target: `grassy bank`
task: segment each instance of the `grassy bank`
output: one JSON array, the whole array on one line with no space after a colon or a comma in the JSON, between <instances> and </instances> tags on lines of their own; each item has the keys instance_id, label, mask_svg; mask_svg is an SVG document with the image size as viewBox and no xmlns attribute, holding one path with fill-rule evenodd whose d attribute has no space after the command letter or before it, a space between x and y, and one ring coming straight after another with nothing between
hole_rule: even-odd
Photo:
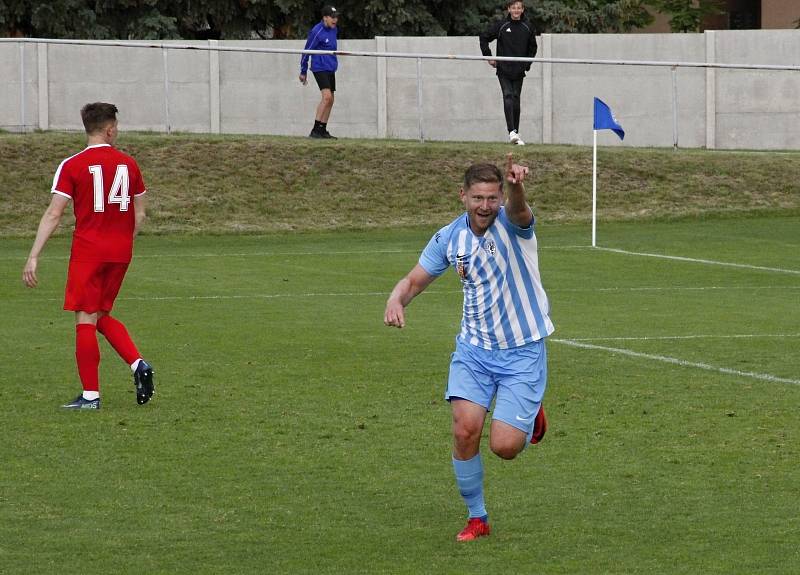
<instances>
[{"instance_id":1,"label":"grassy bank","mask_svg":"<svg viewBox=\"0 0 800 575\"><path fill-rule=\"evenodd\" d=\"M457 199L458 182L469 163L488 160L502 163L508 145L477 143L424 143L388 140L343 140L323 142L291 137L136 134L122 133L118 146L138 159L152 196L147 233L258 233L284 230L357 229L441 224L461 209ZM605 221L616 220L676 218L779 211L800 212L800 153L677 151L658 149L607 148L599 151L599 214ZM32 235L47 201L53 174L61 160L83 148L83 134L38 133L25 135L0 134L0 182L0 234L8 236ZM539 217L558 222L586 222L591 210L591 149L587 147L531 145L513 150L519 162L533 167L534 177L527 190Z\"/></svg>"}]
</instances>

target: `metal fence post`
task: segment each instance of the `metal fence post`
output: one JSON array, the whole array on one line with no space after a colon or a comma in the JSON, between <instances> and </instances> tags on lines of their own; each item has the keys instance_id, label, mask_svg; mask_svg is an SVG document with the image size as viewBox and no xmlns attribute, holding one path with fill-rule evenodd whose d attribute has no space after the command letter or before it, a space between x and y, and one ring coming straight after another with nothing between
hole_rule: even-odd
<instances>
[{"instance_id":1,"label":"metal fence post","mask_svg":"<svg viewBox=\"0 0 800 575\"><path fill-rule=\"evenodd\" d=\"M419 141L424 143L423 117L422 86L422 75L421 71L422 67L422 59L418 57L417 60L417 96L418 118Z\"/></svg>"},{"instance_id":2,"label":"metal fence post","mask_svg":"<svg viewBox=\"0 0 800 575\"><path fill-rule=\"evenodd\" d=\"M20 64L20 128L22 132L26 132L26 118L25 95L25 79L24 50L25 46L24 42L19 44Z\"/></svg>"},{"instance_id":3,"label":"metal fence post","mask_svg":"<svg viewBox=\"0 0 800 575\"><path fill-rule=\"evenodd\" d=\"M163 60L164 82L164 99L165 121L166 130L167 134L171 134L170 108L169 107L169 86L168 63L168 56L166 48L162 48Z\"/></svg>"},{"instance_id":4,"label":"metal fence post","mask_svg":"<svg viewBox=\"0 0 800 575\"><path fill-rule=\"evenodd\" d=\"M671 69L672 87L672 100L673 122L673 149L677 151L678 145L678 105L677 82L677 67L673 65Z\"/></svg>"}]
</instances>

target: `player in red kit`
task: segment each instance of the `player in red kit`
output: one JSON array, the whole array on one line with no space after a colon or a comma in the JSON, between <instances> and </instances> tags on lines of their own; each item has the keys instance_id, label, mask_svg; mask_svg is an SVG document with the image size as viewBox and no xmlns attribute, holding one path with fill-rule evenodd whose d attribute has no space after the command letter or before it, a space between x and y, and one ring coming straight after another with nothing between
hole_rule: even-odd
<instances>
[{"instance_id":1,"label":"player in red kit","mask_svg":"<svg viewBox=\"0 0 800 575\"><path fill-rule=\"evenodd\" d=\"M64 160L58 167L53 182L51 201L40 222L36 237L23 271L23 281L29 288L37 287L38 258L46 243L59 225L67 204L72 200L75 222L63 309L76 313L76 360L83 391L75 400L62 407L73 409L100 409L98 369L100 358L97 332L101 333L120 356L132 368L138 404L148 403L154 392L153 369L141 357L125 326L110 314L132 257L133 240L145 218L145 188L139 168L134 159L112 147L118 134L116 105L105 103L91 103L82 108L81 115L87 135L87 148Z\"/></svg>"}]
</instances>

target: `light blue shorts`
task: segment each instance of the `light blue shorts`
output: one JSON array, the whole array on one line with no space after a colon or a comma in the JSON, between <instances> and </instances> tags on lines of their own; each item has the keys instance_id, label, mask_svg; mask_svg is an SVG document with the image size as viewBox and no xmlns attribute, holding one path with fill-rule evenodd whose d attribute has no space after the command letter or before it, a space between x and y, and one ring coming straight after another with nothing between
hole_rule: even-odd
<instances>
[{"instance_id":1,"label":"light blue shorts","mask_svg":"<svg viewBox=\"0 0 800 575\"><path fill-rule=\"evenodd\" d=\"M546 386L547 374L546 347L543 339L520 347L502 350L488 350L457 340L455 351L452 355L445 399L462 398L482 406L488 411L494 398L495 404L492 417L523 431L530 437L533 430L534 420L539 410Z\"/></svg>"}]
</instances>

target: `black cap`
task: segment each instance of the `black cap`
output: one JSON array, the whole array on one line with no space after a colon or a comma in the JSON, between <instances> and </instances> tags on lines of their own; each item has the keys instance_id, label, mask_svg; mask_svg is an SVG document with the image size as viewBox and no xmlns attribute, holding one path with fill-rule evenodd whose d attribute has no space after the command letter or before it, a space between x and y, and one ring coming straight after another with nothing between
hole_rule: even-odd
<instances>
[{"instance_id":1,"label":"black cap","mask_svg":"<svg viewBox=\"0 0 800 575\"><path fill-rule=\"evenodd\" d=\"M331 5L325 5L322 10L322 16L339 17L341 12L335 7Z\"/></svg>"}]
</instances>

